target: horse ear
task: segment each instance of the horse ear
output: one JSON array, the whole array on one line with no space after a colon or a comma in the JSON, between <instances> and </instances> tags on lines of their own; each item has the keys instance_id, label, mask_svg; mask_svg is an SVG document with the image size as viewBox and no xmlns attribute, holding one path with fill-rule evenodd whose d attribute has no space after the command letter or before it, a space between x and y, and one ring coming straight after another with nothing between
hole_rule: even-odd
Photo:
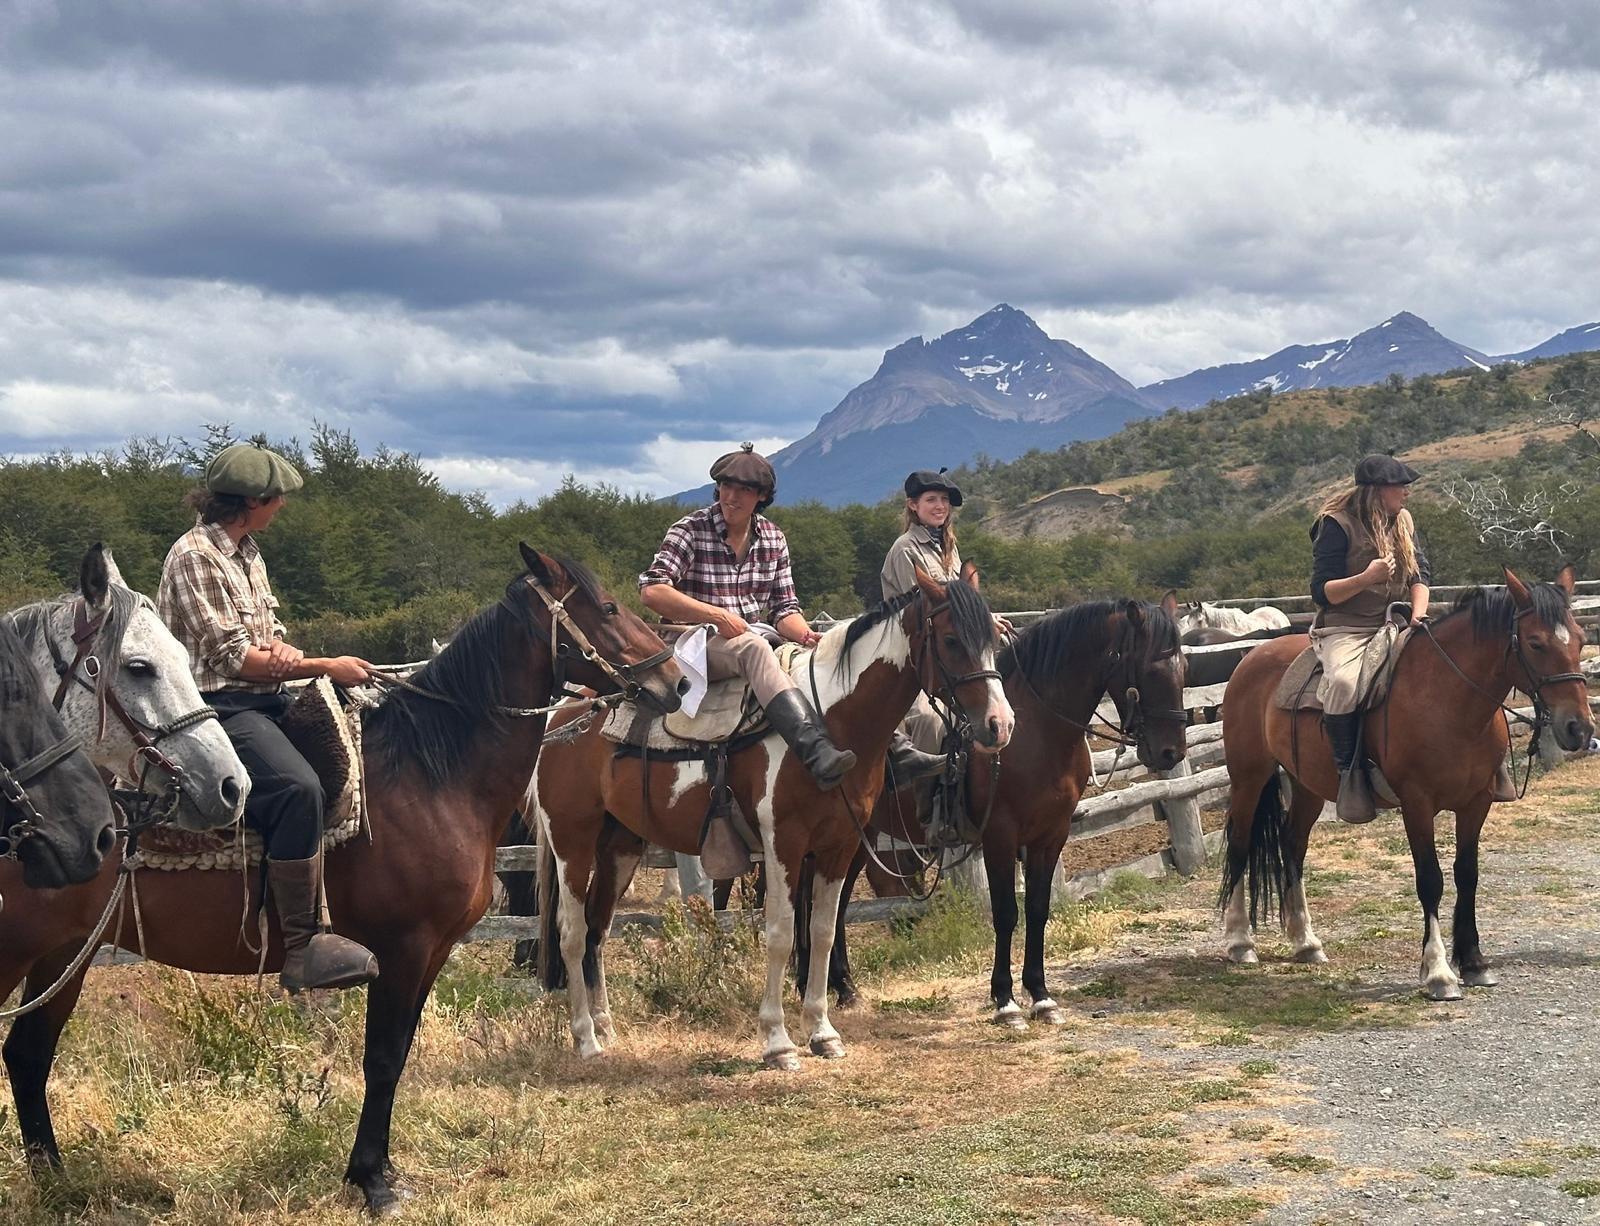
<instances>
[{"instance_id":1,"label":"horse ear","mask_svg":"<svg viewBox=\"0 0 1600 1226\"><path fill-rule=\"evenodd\" d=\"M1127 600L1124 606L1124 612L1129 625L1137 629L1144 626L1146 619L1145 611L1143 603L1137 600Z\"/></svg>"},{"instance_id":2,"label":"horse ear","mask_svg":"<svg viewBox=\"0 0 1600 1226\"><path fill-rule=\"evenodd\" d=\"M1178 603L1175 589L1169 589L1161 599L1159 606L1169 617L1176 618L1178 614Z\"/></svg>"},{"instance_id":3,"label":"horse ear","mask_svg":"<svg viewBox=\"0 0 1600 1226\"><path fill-rule=\"evenodd\" d=\"M96 542L85 554L80 565L79 589L89 607L95 609L103 607L106 602L111 581L108 555L102 543Z\"/></svg>"},{"instance_id":4,"label":"horse ear","mask_svg":"<svg viewBox=\"0 0 1600 1226\"><path fill-rule=\"evenodd\" d=\"M125 587L129 586L123 577L114 559L113 552L110 547L104 547L102 552L106 568L108 583L112 585Z\"/></svg>"},{"instance_id":5,"label":"horse ear","mask_svg":"<svg viewBox=\"0 0 1600 1226\"><path fill-rule=\"evenodd\" d=\"M1524 609L1531 606L1531 596L1527 587L1511 570L1508 566L1503 565L1502 568L1507 588L1511 595L1517 608Z\"/></svg>"},{"instance_id":6,"label":"horse ear","mask_svg":"<svg viewBox=\"0 0 1600 1226\"><path fill-rule=\"evenodd\" d=\"M944 596L945 588L934 579L919 565L914 565L914 577L919 587L930 600L937 601Z\"/></svg>"},{"instance_id":7,"label":"horse ear","mask_svg":"<svg viewBox=\"0 0 1600 1226\"><path fill-rule=\"evenodd\" d=\"M519 550L528 572L543 585L554 588L558 586L565 577L558 563L553 559L532 548L524 542L519 542Z\"/></svg>"},{"instance_id":8,"label":"horse ear","mask_svg":"<svg viewBox=\"0 0 1600 1226\"><path fill-rule=\"evenodd\" d=\"M1568 563L1561 568L1556 577L1555 583L1565 591L1570 598L1574 594L1576 579L1576 568L1574 564Z\"/></svg>"},{"instance_id":9,"label":"horse ear","mask_svg":"<svg viewBox=\"0 0 1600 1226\"><path fill-rule=\"evenodd\" d=\"M965 561L960 570L960 579L976 590L980 588L981 578L979 571L975 563L971 561Z\"/></svg>"}]
</instances>

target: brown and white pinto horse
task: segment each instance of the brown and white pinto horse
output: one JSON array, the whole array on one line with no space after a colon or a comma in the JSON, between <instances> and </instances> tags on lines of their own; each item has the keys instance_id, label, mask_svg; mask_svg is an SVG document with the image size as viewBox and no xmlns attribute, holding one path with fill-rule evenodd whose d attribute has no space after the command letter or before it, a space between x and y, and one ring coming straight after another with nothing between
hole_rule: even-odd
<instances>
[{"instance_id":1,"label":"brown and white pinto horse","mask_svg":"<svg viewBox=\"0 0 1600 1226\"><path fill-rule=\"evenodd\" d=\"M1169 598L1161 607L1128 599L1085 603L1058 610L1025 628L998 656L1006 695L1017 715L1017 727L996 776L986 755L969 755L967 770L969 815L976 823L988 812L980 840L989 883L995 945L991 984L996 1023L1022 1029L1026 1018L1013 996L1011 950L1018 914L1014 877L1020 851L1024 856L1025 936L1022 980L1031 1000L1033 1020L1060 1025L1066 1018L1046 987L1043 938L1050 913L1052 878L1092 766L1085 736L1102 696L1109 694L1141 763L1151 770L1169 770L1186 756L1187 713L1183 709L1184 665ZM874 814L873 830L910 843L924 840L912 786L898 791L886 788ZM857 994L850 976L843 924L839 924L831 969L842 1004ZM853 867L849 882L867 864L864 852ZM797 974L807 971L803 948Z\"/></svg>"},{"instance_id":2,"label":"brown and white pinto horse","mask_svg":"<svg viewBox=\"0 0 1600 1226\"><path fill-rule=\"evenodd\" d=\"M1509 745L1502 705L1513 688L1527 692L1565 750L1585 748L1593 731L1585 680L1577 667L1585 636L1568 609L1574 574L1569 565L1554 584L1526 585L1506 568L1506 588L1475 588L1458 600L1455 610L1410 638L1397 664L1386 701L1366 718L1365 749L1399 797L1424 919L1420 977L1423 991L1434 1000L1460 999L1462 986L1491 986L1497 981L1481 950L1475 911L1480 832L1490 805L1492 778ZM1224 693L1224 741L1232 785L1227 822L1228 856L1221 893L1228 956L1237 963L1257 962L1252 926L1278 906L1298 962L1324 962L1323 946L1311 927L1303 881L1304 859L1312 827L1339 785L1319 712L1279 710L1273 699L1280 677L1309 640L1297 635L1260 645L1241 662ZM1446 808L1456 813L1455 906L1451 955L1446 955L1438 915L1444 882L1434 843L1435 815ZM1289 784L1291 798L1286 821L1279 772Z\"/></svg>"},{"instance_id":3,"label":"brown and white pinto horse","mask_svg":"<svg viewBox=\"0 0 1600 1226\"><path fill-rule=\"evenodd\" d=\"M427 995L456 942L482 917L491 900L496 843L525 788L544 734L544 717L514 717L515 709L548 705L559 671L553 657L561 649L573 681L614 692L619 679L657 711L676 710L683 678L674 661L660 659L661 640L635 615L612 603L583 569L521 547L528 571L460 631L445 650L412 678L413 689L395 691L368 719L364 737L366 789L373 839L357 839L327 857L326 886L335 928L375 952L381 972L368 990L364 1062L365 1098L345 1179L360 1189L374 1212L398 1207L388 1155L394 1096ZM259 960L243 938L240 917L258 906L257 875L193 869L138 874L144 951L154 960L199 973L255 974ZM28 1000L36 996L69 965L106 901L122 857L113 854L97 880L82 887L36 894L30 904L0 912L0 1000L26 975ZM81 971L58 997L16 1023L4 1048L23 1141L36 1162L61 1164L46 1097L46 1083L60 1034L79 996ZM265 966L271 973L281 966L281 941L274 921ZM130 921L116 933L116 943L138 952L141 937ZM564 608L559 625L537 587ZM599 659L589 656L574 627L590 641Z\"/></svg>"},{"instance_id":4,"label":"brown and white pinto horse","mask_svg":"<svg viewBox=\"0 0 1600 1226\"><path fill-rule=\"evenodd\" d=\"M835 744L855 751L859 762L836 789L823 793L775 733L728 756L728 783L742 811L759 829L765 852L768 973L760 1012L764 1061L775 1068L797 1069L799 1058L784 1021L783 978L794 940L794 893L807 857L814 861L816 909L813 913L811 983L802 1011L811 1052L836 1059L845 1049L827 1014L827 967L840 891L880 789L889 740L920 689L953 697L984 748L998 751L1011 740L1013 716L995 670L995 635L992 617L970 567L947 589L919 571L917 588L824 635L812 654L796 666L795 678L823 714ZM637 867L645 840L675 851L697 852L710 798L707 771L703 762L653 763L646 778L638 756L624 756L594 727L570 742L548 747L532 783L528 812L536 812L544 833L538 897L545 912L555 918L540 938L548 985L559 986L558 950L565 967L573 1038L581 1055L597 1056L612 1037L604 971L604 943L616 905Z\"/></svg>"}]
</instances>

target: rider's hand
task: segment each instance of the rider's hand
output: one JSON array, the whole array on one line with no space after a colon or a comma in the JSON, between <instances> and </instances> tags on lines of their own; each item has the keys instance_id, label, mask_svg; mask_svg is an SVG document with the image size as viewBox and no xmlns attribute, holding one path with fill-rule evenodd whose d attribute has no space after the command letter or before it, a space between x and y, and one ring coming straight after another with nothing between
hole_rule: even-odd
<instances>
[{"instance_id":1,"label":"rider's hand","mask_svg":"<svg viewBox=\"0 0 1600 1226\"><path fill-rule=\"evenodd\" d=\"M797 641L801 647L811 648L817 645L822 639L822 634L812 629L807 629L803 635Z\"/></svg>"},{"instance_id":2,"label":"rider's hand","mask_svg":"<svg viewBox=\"0 0 1600 1226\"><path fill-rule=\"evenodd\" d=\"M268 656L267 663L269 674L275 681L289 676L303 663L304 653L282 639L274 638L266 648Z\"/></svg>"},{"instance_id":3,"label":"rider's hand","mask_svg":"<svg viewBox=\"0 0 1600 1226\"><path fill-rule=\"evenodd\" d=\"M719 636L725 639L732 639L749 631L748 623L737 614L723 609L715 619Z\"/></svg>"},{"instance_id":4,"label":"rider's hand","mask_svg":"<svg viewBox=\"0 0 1600 1226\"><path fill-rule=\"evenodd\" d=\"M1386 585L1393 577L1395 570L1395 562L1392 554L1387 554L1373 560L1361 573L1365 586L1371 588Z\"/></svg>"},{"instance_id":5,"label":"rider's hand","mask_svg":"<svg viewBox=\"0 0 1600 1226\"><path fill-rule=\"evenodd\" d=\"M1003 616L998 614L992 614L996 632L1004 639L1012 637L1014 633L1014 628L1011 622Z\"/></svg>"},{"instance_id":6,"label":"rider's hand","mask_svg":"<svg viewBox=\"0 0 1600 1226\"><path fill-rule=\"evenodd\" d=\"M352 656L338 656L326 660L326 675L337 684L348 687L366 684L373 666L363 658Z\"/></svg>"}]
</instances>

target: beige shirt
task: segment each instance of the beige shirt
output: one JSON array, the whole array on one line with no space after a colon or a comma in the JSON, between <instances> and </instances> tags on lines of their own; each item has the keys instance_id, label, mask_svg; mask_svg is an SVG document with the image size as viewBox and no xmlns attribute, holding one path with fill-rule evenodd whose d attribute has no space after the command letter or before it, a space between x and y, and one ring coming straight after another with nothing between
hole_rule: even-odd
<instances>
[{"instance_id":1,"label":"beige shirt","mask_svg":"<svg viewBox=\"0 0 1600 1226\"><path fill-rule=\"evenodd\" d=\"M918 522L895 540L886 557L880 576L883 598L889 600L908 591L916 585L914 568L919 565L929 576L942 584L947 584L959 576L961 564L958 550L953 552L950 568L946 571L941 549L927 528Z\"/></svg>"}]
</instances>

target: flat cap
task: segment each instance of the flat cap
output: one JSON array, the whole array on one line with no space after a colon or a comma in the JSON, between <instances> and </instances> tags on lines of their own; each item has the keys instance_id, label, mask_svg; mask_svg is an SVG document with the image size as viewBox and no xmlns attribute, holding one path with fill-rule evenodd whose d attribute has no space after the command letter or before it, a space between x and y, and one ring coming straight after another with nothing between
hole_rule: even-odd
<instances>
[{"instance_id":1,"label":"flat cap","mask_svg":"<svg viewBox=\"0 0 1600 1226\"><path fill-rule=\"evenodd\" d=\"M1356 465L1354 477L1357 485L1405 485L1415 481L1422 475L1403 462L1390 455L1373 454L1365 457Z\"/></svg>"},{"instance_id":2,"label":"flat cap","mask_svg":"<svg viewBox=\"0 0 1600 1226\"><path fill-rule=\"evenodd\" d=\"M936 472L929 470L919 470L911 473L906 479L904 485L906 497L914 499L931 490L939 490L947 493L951 507L958 507L962 505L963 498L959 487L944 476L947 469L943 466Z\"/></svg>"},{"instance_id":3,"label":"flat cap","mask_svg":"<svg viewBox=\"0 0 1600 1226\"><path fill-rule=\"evenodd\" d=\"M229 446L217 453L205 467L204 486L213 493L259 498L271 497L301 489L304 480L293 465L273 451L250 443L237 443Z\"/></svg>"},{"instance_id":4,"label":"flat cap","mask_svg":"<svg viewBox=\"0 0 1600 1226\"><path fill-rule=\"evenodd\" d=\"M768 506L776 494L776 477L773 467L767 459L754 451L753 442L743 442L738 450L722 455L711 465L710 474L713 482L728 482L746 486L763 494L764 499L759 506L763 509Z\"/></svg>"}]
</instances>

